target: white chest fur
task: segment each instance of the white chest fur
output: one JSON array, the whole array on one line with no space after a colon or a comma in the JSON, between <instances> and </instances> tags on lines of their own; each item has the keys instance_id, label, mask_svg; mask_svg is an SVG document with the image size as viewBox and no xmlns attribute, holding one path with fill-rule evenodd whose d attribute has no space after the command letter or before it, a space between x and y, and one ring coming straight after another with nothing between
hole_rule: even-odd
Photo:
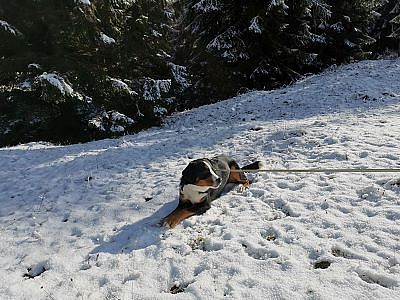
<instances>
[{"instance_id":1,"label":"white chest fur","mask_svg":"<svg viewBox=\"0 0 400 300\"><path fill-rule=\"evenodd\" d=\"M185 184L181 190L181 194L183 195L183 198L188 200L193 204L199 203L206 196L207 196L206 192L210 189L210 187L204 186L199 186L191 184L187 184L186 186Z\"/></svg>"}]
</instances>

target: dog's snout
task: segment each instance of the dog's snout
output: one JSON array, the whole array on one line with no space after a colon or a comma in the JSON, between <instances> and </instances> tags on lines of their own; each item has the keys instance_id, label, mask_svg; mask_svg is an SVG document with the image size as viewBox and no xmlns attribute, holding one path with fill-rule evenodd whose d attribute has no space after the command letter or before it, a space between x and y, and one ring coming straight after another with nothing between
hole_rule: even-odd
<instances>
[{"instance_id":1,"label":"dog's snout","mask_svg":"<svg viewBox=\"0 0 400 300\"><path fill-rule=\"evenodd\" d=\"M222 178L218 177L216 179L217 184L220 184L221 183L221 179Z\"/></svg>"}]
</instances>

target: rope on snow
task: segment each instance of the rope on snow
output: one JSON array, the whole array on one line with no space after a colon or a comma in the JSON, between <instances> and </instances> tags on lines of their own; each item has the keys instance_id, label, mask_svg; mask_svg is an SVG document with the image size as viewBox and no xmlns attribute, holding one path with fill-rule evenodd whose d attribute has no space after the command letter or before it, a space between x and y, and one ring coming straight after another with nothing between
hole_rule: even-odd
<instances>
[{"instance_id":1,"label":"rope on snow","mask_svg":"<svg viewBox=\"0 0 400 300\"><path fill-rule=\"evenodd\" d=\"M231 170L231 172L245 173L256 173L260 172L275 173L396 173L400 172L400 168L391 168L393 169L385 168L335 168L327 169L311 168L309 169L264 169L248 170L244 169L236 170Z\"/></svg>"}]
</instances>

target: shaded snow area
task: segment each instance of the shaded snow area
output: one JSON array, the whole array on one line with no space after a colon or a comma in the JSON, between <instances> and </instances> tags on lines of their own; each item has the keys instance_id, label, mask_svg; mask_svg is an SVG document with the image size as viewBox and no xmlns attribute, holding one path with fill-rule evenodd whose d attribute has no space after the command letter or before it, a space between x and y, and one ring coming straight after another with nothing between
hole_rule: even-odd
<instances>
[{"instance_id":1,"label":"shaded snow area","mask_svg":"<svg viewBox=\"0 0 400 300\"><path fill-rule=\"evenodd\" d=\"M362 62L329 70L319 75L309 77L291 86L276 91L248 93L226 101L174 115L161 127L117 139L61 147L42 143L27 144L0 150L0 291L1 299L309 299L400 299L400 173L327 173L301 174L266 173L248 174L254 182L247 191L236 187L215 201L205 214L187 219L173 229L159 228L156 223L177 206L178 187L181 172L192 159L225 153L232 156L242 165L262 158L269 168L400 168L400 59Z\"/></svg>"}]
</instances>

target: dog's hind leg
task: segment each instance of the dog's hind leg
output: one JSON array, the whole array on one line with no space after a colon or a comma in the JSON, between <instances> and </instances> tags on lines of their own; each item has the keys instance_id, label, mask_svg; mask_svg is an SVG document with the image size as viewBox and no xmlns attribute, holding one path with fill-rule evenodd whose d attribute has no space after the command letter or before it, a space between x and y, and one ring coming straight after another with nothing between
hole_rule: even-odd
<instances>
[{"instance_id":1,"label":"dog's hind leg","mask_svg":"<svg viewBox=\"0 0 400 300\"><path fill-rule=\"evenodd\" d=\"M241 169L237 163L233 160L229 162L229 166L231 171L229 176L228 183L242 184L244 187L245 188L249 188L249 187L251 183L248 179L244 173L240 172L235 172L235 170L239 170Z\"/></svg>"}]
</instances>

